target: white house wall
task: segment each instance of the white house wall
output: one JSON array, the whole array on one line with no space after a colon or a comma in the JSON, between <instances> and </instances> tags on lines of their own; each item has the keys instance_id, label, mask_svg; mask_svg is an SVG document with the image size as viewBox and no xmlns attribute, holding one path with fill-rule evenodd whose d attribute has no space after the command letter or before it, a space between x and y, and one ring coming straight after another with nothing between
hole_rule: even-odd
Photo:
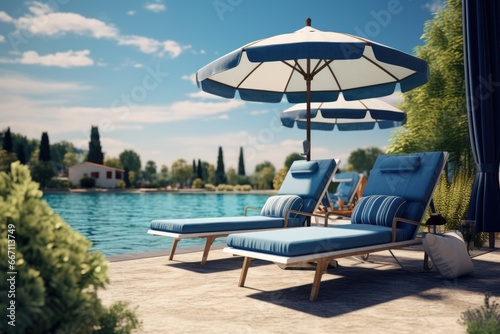
<instances>
[{"instance_id":1,"label":"white house wall","mask_svg":"<svg viewBox=\"0 0 500 334\"><path fill-rule=\"evenodd\" d=\"M76 165L69 168L68 179L70 183L76 186L80 186L80 180L84 177L92 177L92 173L96 172L99 173L99 177L94 179L96 180L95 186L101 188L115 188L119 181L123 179L123 171L122 174L122 178L117 180L116 175L116 169L95 164L84 163ZM107 173L109 170L112 174L112 178L110 179L107 178Z\"/></svg>"}]
</instances>

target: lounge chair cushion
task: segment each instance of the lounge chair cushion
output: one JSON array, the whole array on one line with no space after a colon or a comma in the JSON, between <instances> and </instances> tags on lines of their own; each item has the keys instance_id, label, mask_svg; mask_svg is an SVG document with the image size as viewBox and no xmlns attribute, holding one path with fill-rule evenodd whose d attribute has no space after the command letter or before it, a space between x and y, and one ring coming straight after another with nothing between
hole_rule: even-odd
<instances>
[{"instance_id":1,"label":"lounge chair cushion","mask_svg":"<svg viewBox=\"0 0 500 334\"><path fill-rule=\"evenodd\" d=\"M264 216L277 217L284 218L287 211L290 210L295 210L300 211L303 205L303 201L299 196L293 195L276 195L268 198L266 202L261 210L261 215ZM295 217L297 214L291 214L290 217Z\"/></svg>"},{"instance_id":2,"label":"lounge chair cushion","mask_svg":"<svg viewBox=\"0 0 500 334\"><path fill-rule=\"evenodd\" d=\"M230 247L283 256L296 256L355 248L380 244L391 243L391 228L389 227L374 225L359 225L348 224L331 227L305 227L282 230L251 232L240 234L230 234L227 240L227 245ZM396 230L397 241L408 239L403 229Z\"/></svg>"},{"instance_id":3,"label":"lounge chair cushion","mask_svg":"<svg viewBox=\"0 0 500 334\"><path fill-rule=\"evenodd\" d=\"M453 230L441 235L437 234L427 233L422 241L422 244L425 251L429 256L439 273L446 279L452 279L472 273L474 269L469 255L467 251L467 247L460 232Z\"/></svg>"},{"instance_id":4,"label":"lounge chair cushion","mask_svg":"<svg viewBox=\"0 0 500 334\"><path fill-rule=\"evenodd\" d=\"M282 218L259 216L238 216L236 217L224 217L202 218L178 219L154 220L151 222L150 227L152 230L175 233L183 233L187 234L192 233L201 233L226 231L249 230L259 229L284 228L284 219Z\"/></svg>"},{"instance_id":5,"label":"lounge chair cushion","mask_svg":"<svg viewBox=\"0 0 500 334\"><path fill-rule=\"evenodd\" d=\"M352 213L351 220L352 224L366 224L379 225L389 227L391 227L394 217L400 217L406 207L406 200L403 198L398 196L376 195L362 197L358 202Z\"/></svg>"}]
</instances>

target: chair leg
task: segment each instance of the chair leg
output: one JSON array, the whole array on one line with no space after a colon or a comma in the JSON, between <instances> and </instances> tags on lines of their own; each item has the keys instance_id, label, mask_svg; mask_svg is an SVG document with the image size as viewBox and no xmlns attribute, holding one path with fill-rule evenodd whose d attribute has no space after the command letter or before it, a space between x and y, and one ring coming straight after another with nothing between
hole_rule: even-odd
<instances>
[{"instance_id":1,"label":"chair leg","mask_svg":"<svg viewBox=\"0 0 500 334\"><path fill-rule=\"evenodd\" d=\"M332 258L323 258L325 259L321 259L317 260L315 275L311 291L310 297L310 301L312 302L316 301L317 297L318 297L321 280L323 274L326 270Z\"/></svg>"},{"instance_id":2,"label":"chair leg","mask_svg":"<svg viewBox=\"0 0 500 334\"><path fill-rule=\"evenodd\" d=\"M181 239L174 239L172 244L169 256L169 260L172 260L175 253L177 244L180 240Z\"/></svg>"},{"instance_id":3,"label":"chair leg","mask_svg":"<svg viewBox=\"0 0 500 334\"><path fill-rule=\"evenodd\" d=\"M245 283L246 278L250 263L252 259L253 258L247 257L245 257L244 260L241 273L240 276L239 284L238 285L239 287L243 287Z\"/></svg>"},{"instance_id":4,"label":"chair leg","mask_svg":"<svg viewBox=\"0 0 500 334\"><path fill-rule=\"evenodd\" d=\"M204 251L202 258L201 265L205 265L208 257L208 254L213 243L216 238L217 237L207 237L207 238Z\"/></svg>"}]
</instances>

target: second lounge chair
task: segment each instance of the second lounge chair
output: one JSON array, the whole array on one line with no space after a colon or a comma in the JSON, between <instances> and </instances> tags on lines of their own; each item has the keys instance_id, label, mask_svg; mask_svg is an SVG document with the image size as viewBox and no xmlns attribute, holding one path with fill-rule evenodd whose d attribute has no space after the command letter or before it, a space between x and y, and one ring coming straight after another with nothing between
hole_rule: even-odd
<instances>
[{"instance_id":1,"label":"second lounge chair","mask_svg":"<svg viewBox=\"0 0 500 334\"><path fill-rule=\"evenodd\" d=\"M177 244L181 239L194 238L205 238L206 242L201 264L205 264L212 244L216 238L225 237L233 233L247 232L253 230L278 229L289 227L297 227L304 226L307 216L316 216L312 213L317 209L320 199L324 196L326 189L337 169L339 161L331 159L311 161L295 161L291 166L277 194L268 198L264 206L260 211L260 216L247 216L245 211L245 216L183 219L153 220L150 225L149 234L174 238L168 260L173 259Z\"/></svg>"}]
</instances>

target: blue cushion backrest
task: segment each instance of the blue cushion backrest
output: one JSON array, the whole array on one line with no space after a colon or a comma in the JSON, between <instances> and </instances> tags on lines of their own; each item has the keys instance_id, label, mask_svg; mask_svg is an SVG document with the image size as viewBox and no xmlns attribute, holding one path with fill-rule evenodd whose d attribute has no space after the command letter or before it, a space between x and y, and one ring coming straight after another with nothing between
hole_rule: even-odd
<instances>
[{"instance_id":1,"label":"blue cushion backrest","mask_svg":"<svg viewBox=\"0 0 500 334\"><path fill-rule=\"evenodd\" d=\"M406 208L401 217L420 222L423 218L432 193L441 173L444 162L444 156L443 152L426 152L424 153L388 155L379 156L376 161L369 175L367 183L364 190L363 196L378 195L402 196L406 201ZM409 224L402 224L403 228L410 230L414 235L418 226Z\"/></svg>"},{"instance_id":2,"label":"blue cushion backrest","mask_svg":"<svg viewBox=\"0 0 500 334\"><path fill-rule=\"evenodd\" d=\"M331 159L327 159L323 160L308 161L302 160L294 161L289 170L278 192L278 195L296 195L302 198L303 202L302 211L312 213L331 179L332 175L335 170L336 164L335 160ZM306 216L302 216L304 221Z\"/></svg>"},{"instance_id":3,"label":"blue cushion backrest","mask_svg":"<svg viewBox=\"0 0 500 334\"><path fill-rule=\"evenodd\" d=\"M294 210L301 211L303 204L303 199L296 195L276 195L268 198L266 202L261 210L261 215L264 216L280 218L285 218L285 215L288 210ZM301 225L302 221L294 218L297 218L297 214L291 213L289 216L288 227L295 227Z\"/></svg>"},{"instance_id":4,"label":"blue cushion backrest","mask_svg":"<svg viewBox=\"0 0 500 334\"><path fill-rule=\"evenodd\" d=\"M391 227L394 217L400 217L406 207L406 200L403 198L398 196L377 195L365 196L360 199L354 209L351 218L351 224L364 224L379 225L389 227Z\"/></svg>"},{"instance_id":5,"label":"blue cushion backrest","mask_svg":"<svg viewBox=\"0 0 500 334\"><path fill-rule=\"evenodd\" d=\"M335 195L339 198L333 198L336 200L340 199L346 202L350 202L353 194L355 191L360 177L358 173L340 173L336 174L334 178L339 180L344 179L352 179L348 182L339 182Z\"/></svg>"}]
</instances>

